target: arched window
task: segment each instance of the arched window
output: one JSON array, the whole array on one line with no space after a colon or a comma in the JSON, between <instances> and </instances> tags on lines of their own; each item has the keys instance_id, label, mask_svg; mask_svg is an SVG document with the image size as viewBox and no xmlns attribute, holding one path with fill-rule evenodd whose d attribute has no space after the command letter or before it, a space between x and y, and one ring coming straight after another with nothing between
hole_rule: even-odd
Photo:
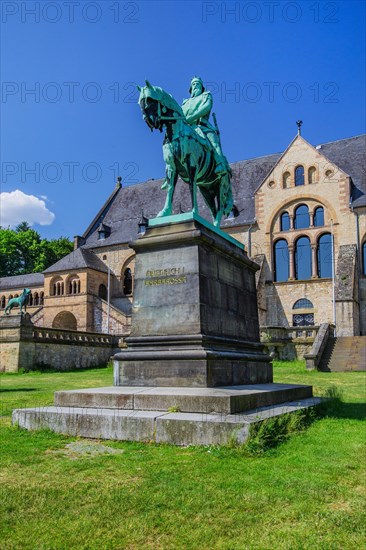
<instances>
[{"instance_id":1,"label":"arched window","mask_svg":"<svg viewBox=\"0 0 366 550\"><path fill-rule=\"evenodd\" d=\"M295 247L295 278L298 280L306 280L311 278L312 270L312 260L311 251L310 240L307 236L303 236L296 240Z\"/></svg>"},{"instance_id":2,"label":"arched window","mask_svg":"<svg viewBox=\"0 0 366 550\"><path fill-rule=\"evenodd\" d=\"M283 231L288 231L290 228L290 218L288 212L284 212L281 216L280 221L280 230Z\"/></svg>"},{"instance_id":3,"label":"arched window","mask_svg":"<svg viewBox=\"0 0 366 550\"><path fill-rule=\"evenodd\" d=\"M283 188L289 188L290 186L290 173L288 171L283 174Z\"/></svg>"},{"instance_id":4,"label":"arched window","mask_svg":"<svg viewBox=\"0 0 366 550\"><path fill-rule=\"evenodd\" d=\"M76 294L80 293L80 282L79 277L75 276L73 276L69 281L69 294Z\"/></svg>"},{"instance_id":5,"label":"arched window","mask_svg":"<svg viewBox=\"0 0 366 550\"><path fill-rule=\"evenodd\" d=\"M366 276L366 240L362 245L362 274Z\"/></svg>"},{"instance_id":6,"label":"arched window","mask_svg":"<svg viewBox=\"0 0 366 550\"><path fill-rule=\"evenodd\" d=\"M311 301L305 298L300 298L302 299L297 300L293 306L293 309L313 309L314 306L313 305Z\"/></svg>"},{"instance_id":7,"label":"arched window","mask_svg":"<svg viewBox=\"0 0 366 550\"><path fill-rule=\"evenodd\" d=\"M19 296L20 295L16 294L15 293L14 298L18 298Z\"/></svg>"},{"instance_id":8,"label":"arched window","mask_svg":"<svg viewBox=\"0 0 366 550\"><path fill-rule=\"evenodd\" d=\"M1 298L1 302L0 306L2 310L3 309L6 307L6 298L7 297L3 296Z\"/></svg>"},{"instance_id":9,"label":"arched window","mask_svg":"<svg viewBox=\"0 0 366 550\"><path fill-rule=\"evenodd\" d=\"M34 299L32 293L32 291L29 295L28 300L28 304L29 306L33 306L34 304Z\"/></svg>"},{"instance_id":10,"label":"arched window","mask_svg":"<svg viewBox=\"0 0 366 550\"><path fill-rule=\"evenodd\" d=\"M299 229L308 228L310 224L310 222L309 211L308 206L303 204L303 205L298 206L295 211L294 227L295 229Z\"/></svg>"},{"instance_id":11,"label":"arched window","mask_svg":"<svg viewBox=\"0 0 366 550\"><path fill-rule=\"evenodd\" d=\"M322 207L317 207L314 212L314 226L316 227L323 226L324 224L324 208Z\"/></svg>"},{"instance_id":12,"label":"arched window","mask_svg":"<svg viewBox=\"0 0 366 550\"><path fill-rule=\"evenodd\" d=\"M289 271L289 260L288 245L286 239L280 239L275 243L274 248L274 278L276 282L284 281L288 281Z\"/></svg>"},{"instance_id":13,"label":"arched window","mask_svg":"<svg viewBox=\"0 0 366 550\"><path fill-rule=\"evenodd\" d=\"M320 236L318 240L317 254L318 272L318 276L321 278L327 278L332 277L332 241L331 234L327 233Z\"/></svg>"},{"instance_id":14,"label":"arched window","mask_svg":"<svg viewBox=\"0 0 366 550\"><path fill-rule=\"evenodd\" d=\"M311 184L315 183L316 181L316 168L313 166L311 166L308 171L308 183Z\"/></svg>"},{"instance_id":15,"label":"arched window","mask_svg":"<svg viewBox=\"0 0 366 550\"><path fill-rule=\"evenodd\" d=\"M52 287L51 285L52 291L52 295L55 296L59 296L64 294L64 283L61 277L56 277L52 282Z\"/></svg>"},{"instance_id":16,"label":"arched window","mask_svg":"<svg viewBox=\"0 0 366 550\"><path fill-rule=\"evenodd\" d=\"M13 295L11 293L8 298L8 304L10 300L13 299Z\"/></svg>"},{"instance_id":17,"label":"arched window","mask_svg":"<svg viewBox=\"0 0 366 550\"><path fill-rule=\"evenodd\" d=\"M304 185L304 167L300 165L296 167L295 172L295 186L299 186Z\"/></svg>"},{"instance_id":18,"label":"arched window","mask_svg":"<svg viewBox=\"0 0 366 550\"><path fill-rule=\"evenodd\" d=\"M130 268L126 268L124 272L123 286L123 290L125 296L133 294L132 293L132 273Z\"/></svg>"},{"instance_id":19,"label":"arched window","mask_svg":"<svg viewBox=\"0 0 366 550\"><path fill-rule=\"evenodd\" d=\"M34 305L37 306L39 305L39 296L37 292L34 295Z\"/></svg>"},{"instance_id":20,"label":"arched window","mask_svg":"<svg viewBox=\"0 0 366 550\"><path fill-rule=\"evenodd\" d=\"M101 299L106 300L107 300L107 289L105 285L104 284L100 284L99 286L98 295Z\"/></svg>"},{"instance_id":21,"label":"arched window","mask_svg":"<svg viewBox=\"0 0 366 550\"><path fill-rule=\"evenodd\" d=\"M293 314L293 326L309 326L314 325L314 313L310 312L311 311L306 312L302 312L298 312ZM305 298L300 298L302 299L297 300L293 306L292 310L312 310L314 307L311 301Z\"/></svg>"},{"instance_id":22,"label":"arched window","mask_svg":"<svg viewBox=\"0 0 366 550\"><path fill-rule=\"evenodd\" d=\"M293 315L293 326L313 326L314 324L314 313L297 313Z\"/></svg>"},{"instance_id":23,"label":"arched window","mask_svg":"<svg viewBox=\"0 0 366 550\"><path fill-rule=\"evenodd\" d=\"M59 296L64 294L64 282L59 281L54 285L55 287L55 295Z\"/></svg>"},{"instance_id":24,"label":"arched window","mask_svg":"<svg viewBox=\"0 0 366 550\"><path fill-rule=\"evenodd\" d=\"M41 292L40 295L40 305L43 305L44 303L44 292Z\"/></svg>"}]
</instances>

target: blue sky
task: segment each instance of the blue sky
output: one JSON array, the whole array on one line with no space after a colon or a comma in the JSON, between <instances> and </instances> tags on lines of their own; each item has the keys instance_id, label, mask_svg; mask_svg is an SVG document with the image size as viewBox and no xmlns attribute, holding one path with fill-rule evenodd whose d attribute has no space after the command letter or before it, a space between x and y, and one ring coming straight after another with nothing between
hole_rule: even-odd
<instances>
[{"instance_id":1,"label":"blue sky","mask_svg":"<svg viewBox=\"0 0 366 550\"><path fill-rule=\"evenodd\" d=\"M1 115L1 156L2 226L24 216L45 238L80 235L113 189L117 173L122 176L125 185L163 176L162 134L150 132L142 120L134 84L143 84L146 78L170 92L179 101L188 96L189 81L193 75L200 75L212 92L225 154L231 162L284 150L296 133L296 119L303 119L303 136L314 145L365 133L365 3L357 0L337 1L245 1L241 2L159 1L7 1L1 2Z\"/></svg>"}]
</instances>

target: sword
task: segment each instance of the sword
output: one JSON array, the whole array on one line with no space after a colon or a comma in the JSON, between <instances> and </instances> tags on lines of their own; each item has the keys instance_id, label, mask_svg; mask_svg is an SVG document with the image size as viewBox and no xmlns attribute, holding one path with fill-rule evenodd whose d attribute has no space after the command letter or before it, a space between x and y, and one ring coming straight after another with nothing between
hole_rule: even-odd
<instances>
[{"instance_id":1,"label":"sword","mask_svg":"<svg viewBox=\"0 0 366 550\"><path fill-rule=\"evenodd\" d=\"M215 127L216 132L219 140L220 146L221 148L221 142L220 133L217 122L216 114L214 112L212 115Z\"/></svg>"}]
</instances>

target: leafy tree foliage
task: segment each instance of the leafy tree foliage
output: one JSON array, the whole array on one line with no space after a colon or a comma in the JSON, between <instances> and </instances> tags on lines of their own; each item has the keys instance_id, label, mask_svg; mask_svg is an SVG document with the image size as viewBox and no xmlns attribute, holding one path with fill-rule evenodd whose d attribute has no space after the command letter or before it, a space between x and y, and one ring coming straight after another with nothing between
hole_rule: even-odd
<instances>
[{"instance_id":1,"label":"leafy tree foliage","mask_svg":"<svg viewBox=\"0 0 366 550\"><path fill-rule=\"evenodd\" d=\"M73 244L67 237L62 237L52 240L42 239L39 233L30 227L27 222L22 222L14 229L7 229L0 227L0 276L2 277L32 273L37 272L41 272L69 253L73 250Z\"/></svg>"}]
</instances>

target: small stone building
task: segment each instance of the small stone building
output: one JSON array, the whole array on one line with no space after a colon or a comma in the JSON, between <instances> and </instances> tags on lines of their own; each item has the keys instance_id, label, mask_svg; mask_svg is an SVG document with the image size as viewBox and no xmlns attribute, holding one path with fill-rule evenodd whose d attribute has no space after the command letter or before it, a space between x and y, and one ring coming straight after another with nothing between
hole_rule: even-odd
<instances>
[{"instance_id":1,"label":"small stone building","mask_svg":"<svg viewBox=\"0 0 366 550\"><path fill-rule=\"evenodd\" d=\"M314 328L324 322L335 323L338 336L366 334L366 228L365 135L313 146L298 133L284 152L232 163L234 207L229 217L222 222L222 229L244 244L248 253L260 266L257 277L259 315L263 340L297 338L300 343L314 337ZM134 254L127 244L145 230L146 218L154 218L165 200L165 191L161 190L162 180L153 180L123 188L120 178L115 188L82 236L75 237L75 250L43 273L0 279L0 306L4 308L10 296L20 293L25 286L32 290L32 302L28 309L35 323L42 326L118 334L128 334L133 293ZM174 200L174 213L191 210L188 188L183 182L178 182ZM199 201L201 214L210 220L209 211L200 197Z\"/></svg>"}]
</instances>

